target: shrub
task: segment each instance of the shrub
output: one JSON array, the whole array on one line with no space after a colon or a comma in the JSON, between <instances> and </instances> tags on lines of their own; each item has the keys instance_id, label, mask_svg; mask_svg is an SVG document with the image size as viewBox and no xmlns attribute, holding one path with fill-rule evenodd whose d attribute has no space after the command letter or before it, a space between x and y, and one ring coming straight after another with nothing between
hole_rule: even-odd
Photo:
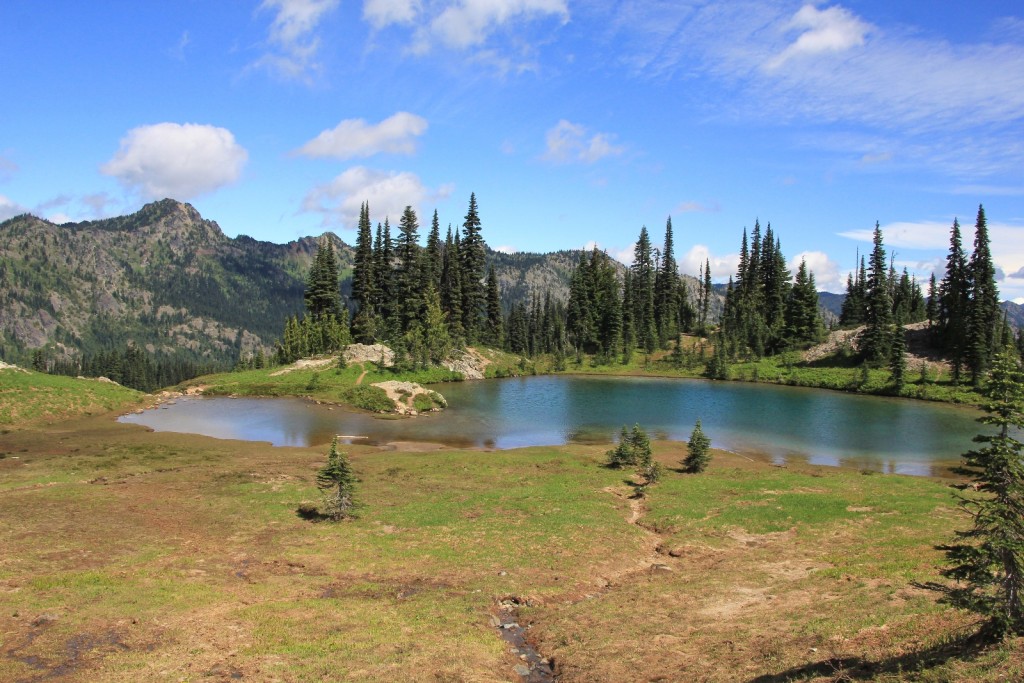
<instances>
[{"instance_id":1,"label":"shrub","mask_svg":"<svg viewBox=\"0 0 1024 683\"><path fill-rule=\"evenodd\" d=\"M345 390L341 395L342 400L351 405L369 411L383 413L392 412L395 406L384 390L379 387L364 385L358 385Z\"/></svg>"}]
</instances>

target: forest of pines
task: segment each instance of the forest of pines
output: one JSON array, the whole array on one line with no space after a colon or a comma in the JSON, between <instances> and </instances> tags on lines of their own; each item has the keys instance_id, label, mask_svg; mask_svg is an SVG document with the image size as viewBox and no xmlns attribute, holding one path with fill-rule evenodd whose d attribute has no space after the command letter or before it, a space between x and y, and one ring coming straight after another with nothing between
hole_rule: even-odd
<instances>
[{"instance_id":1,"label":"forest of pines","mask_svg":"<svg viewBox=\"0 0 1024 683\"><path fill-rule=\"evenodd\" d=\"M703 263L696 287L690 287L678 271L671 218L667 220L661 248L654 246L646 227L642 227L634 247L632 264L626 268L596 248L581 255L571 277L566 302L547 293L503 307L493 266L488 268L476 194L472 195L460 230L449 225L442 240L438 214L434 211L424 246L420 245L420 221L411 206L404 210L394 237L388 218L373 231L368 203L361 206L356 242L350 303L343 306L337 286L337 268L330 244L322 243L307 281L306 316L289 320L277 351L278 362L289 362L304 355L335 352L350 342L390 344L404 366L422 366L442 362L455 348L478 344L528 357L551 353L559 370L568 359L589 355L595 364L629 364L634 353L681 348L680 335L693 334L710 337L715 354L707 361L707 376L725 379L729 362L769 356L822 341L824 333L814 276L803 260L793 275L770 223L742 233L738 271L730 277L717 327L711 317L712 284L709 262ZM903 377L903 325L929 320L935 345L950 355L957 381L964 370L978 383L998 349L1013 341L1012 332L1001 318L983 207L979 207L973 255L964 255L958 223L953 223L947 269L940 285L932 277L927 298L905 268L900 274L885 251L881 230L876 223L872 254L849 279L839 324L845 327L865 326L858 358L871 367L889 366L895 378Z\"/></svg>"}]
</instances>

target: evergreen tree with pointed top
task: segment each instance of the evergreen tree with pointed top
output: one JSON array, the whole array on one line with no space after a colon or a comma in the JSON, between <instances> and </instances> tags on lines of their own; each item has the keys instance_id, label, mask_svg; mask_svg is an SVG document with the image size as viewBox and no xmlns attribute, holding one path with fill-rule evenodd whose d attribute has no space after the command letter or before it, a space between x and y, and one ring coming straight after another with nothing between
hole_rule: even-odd
<instances>
[{"instance_id":1,"label":"evergreen tree with pointed top","mask_svg":"<svg viewBox=\"0 0 1024 683\"><path fill-rule=\"evenodd\" d=\"M946 271L939 288L939 315L938 336L950 357L953 369L953 383L959 382L966 353L967 338L966 333L969 317L970 280L966 257L963 249L959 221L954 219L950 235L950 247L946 263Z\"/></svg>"},{"instance_id":2,"label":"evergreen tree with pointed top","mask_svg":"<svg viewBox=\"0 0 1024 683\"><path fill-rule=\"evenodd\" d=\"M326 464L318 470L316 477L316 484L323 497L325 507L320 514L332 520L336 521L352 516L355 503L354 495L356 479L346 452L338 450L338 440L335 436L331 444Z\"/></svg>"},{"instance_id":3,"label":"evergreen tree with pointed top","mask_svg":"<svg viewBox=\"0 0 1024 683\"><path fill-rule=\"evenodd\" d=\"M927 300L926 303L926 318L929 324L929 328L933 327L938 322L939 312L939 301L937 281L933 271L930 276Z\"/></svg>"},{"instance_id":4,"label":"evergreen tree with pointed top","mask_svg":"<svg viewBox=\"0 0 1024 683\"><path fill-rule=\"evenodd\" d=\"M986 217L983 206L979 205L973 253L968 264L968 271L970 275L970 290L968 321L969 329L966 353L967 364L971 372L972 383L977 386L986 372L996 349L1000 317L998 291L995 280L995 271L990 248Z\"/></svg>"},{"instance_id":5,"label":"evergreen tree with pointed top","mask_svg":"<svg viewBox=\"0 0 1024 683\"><path fill-rule=\"evenodd\" d=\"M463 327L468 342L474 343L480 340L486 319L486 296L484 283L486 259L485 244L481 234L481 226L475 194L471 193L468 211L464 219L462 237L460 245L462 298Z\"/></svg>"},{"instance_id":6,"label":"evergreen tree with pointed top","mask_svg":"<svg viewBox=\"0 0 1024 683\"><path fill-rule=\"evenodd\" d=\"M677 264L674 253L674 241L671 217L666 220L664 247L661 253L661 262L656 278L655 304L654 309L659 345L662 349L666 347L668 340L676 337L680 329L680 282Z\"/></svg>"},{"instance_id":7,"label":"evergreen tree with pointed top","mask_svg":"<svg viewBox=\"0 0 1024 683\"><path fill-rule=\"evenodd\" d=\"M785 337L789 342L798 344L817 341L822 335L823 327L818 305L819 301L813 274L807 269L806 260L802 259L794 282L788 293L785 320L786 330Z\"/></svg>"},{"instance_id":8,"label":"evergreen tree with pointed top","mask_svg":"<svg viewBox=\"0 0 1024 683\"><path fill-rule=\"evenodd\" d=\"M943 576L957 582L952 586L928 585L944 593L943 601L956 607L975 612L986 619L982 633L993 638L1024 634L1024 444L1017 438L1024 427L1024 374L1017 359L1012 353L1004 351L995 357L989 379L982 392L986 399L983 408L986 414L978 421L996 430L995 434L987 432L973 438L979 447L964 454L962 466L955 471L971 478L974 484L959 487L973 489L977 494L960 496L959 505L970 517L973 523L972 528L956 533L958 542L938 547L945 552L949 566L941 572Z\"/></svg>"},{"instance_id":9,"label":"evergreen tree with pointed top","mask_svg":"<svg viewBox=\"0 0 1024 683\"><path fill-rule=\"evenodd\" d=\"M494 267L492 265L488 268L486 284L486 296L487 326L483 331L481 337L484 342L494 348L501 348L503 344L503 317L502 313L499 287Z\"/></svg>"},{"instance_id":10,"label":"evergreen tree with pointed top","mask_svg":"<svg viewBox=\"0 0 1024 683\"><path fill-rule=\"evenodd\" d=\"M867 312L864 331L861 336L861 352L866 361L870 363L879 364L887 360L890 355L892 337L891 333L892 315L891 301L889 296L888 271L882 233L877 221L873 235L873 249L871 254L868 281Z\"/></svg>"},{"instance_id":11,"label":"evergreen tree with pointed top","mask_svg":"<svg viewBox=\"0 0 1024 683\"><path fill-rule=\"evenodd\" d=\"M316 254L307 279L304 298L307 311L312 317L317 318L328 315L340 316L341 308L341 298L337 262L332 244L326 234L320 240Z\"/></svg>"},{"instance_id":12,"label":"evergreen tree with pointed top","mask_svg":"<svg viewBox=\"0 0 1024 683\"><path fill-rule=\"evenodd\" d=\"M441 278L443 267L443 245L440 238L439 218L436 208L432 217L430 229L428 233L425 252L425 263L426 277L432 282L436 289L440 289L441 285Z\"/></svg>"},{"instance_id":13,"label":"evergreen tree with pointed top","mask_svg":"<svg viewBox=\"0 0 1024 683\"><path fill-rule=\"evenodd\" d=\"M622 365L628 365L631 361L637 343L636 338L634 314L634 297L632 281L632 270L627 268L623 276L623 293L621 309L622 343Z\"/></svg>"},{"instance_id":14,"label":"evergreen tree with pointed top","mask_svg":"<svg viewBox=\"0 0 1024 683\"><path fill-rule=\"evenodd\" d=\"M411 206L406 206L399 223L399 231L395 241L395 254L397 262L396 279L396 306L398 313L399 330L402 335L421 319L422 308L423 274L421 266L421 249L418 243L418 220L415 212Z\"/></svg>"},{"instance_id":15,"label":"evergreen tree with pointed top","mask_svg":"<svg viewBox=\"0 0 1024 683\"><path fill-rule=\"evenodd\" d=\"M710 450L711 440L705 434L702 429L701 420L698 419L690 436L687 448L688 453L682 464L685 471L689 473L700 473L704 471L710 461Z\"/></svg>"},{"instance_id":16,"label":"evergreen tree with pointed top","mask_svg":"<svg viewBox=\"0 0 1024 683\"><path fill-rule=\"evenodd\" d=\"M634 321L638 344L649 353L657 348L658 337L654 310L655 294L654 288L655 278L651 244L646 226L642 226L640 234L634 248L634 260L631 267L633 271Z\"/></svg>"}]
</instances>

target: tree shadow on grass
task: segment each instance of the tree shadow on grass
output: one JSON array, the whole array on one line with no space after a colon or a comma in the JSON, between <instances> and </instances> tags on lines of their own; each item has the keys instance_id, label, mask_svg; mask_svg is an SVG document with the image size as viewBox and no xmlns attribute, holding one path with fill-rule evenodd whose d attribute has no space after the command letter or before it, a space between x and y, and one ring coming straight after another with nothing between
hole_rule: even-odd
<instances>
[{"instance_id":1,"label":"tree shadow on grass","mask_svg":"<svg viewBox=\"0 0 1024 683\"><path fill-rule=\"evenodd\" d=\"M330 519L329 515L322 514L316 505L308 503L301 503L296 509L296 516L306 521L314 522L314 523L326 521Z\"/></svg>"},{"instance_id":2,"label":"tree shadow on grass","mask_svg":"<svg viewBox=\"0 0 1024 683\"><path fill-rule=\"evenodd\" d=\"M748 683L784 683L811 679L817 677L827 677L833 681L874 681L884 676L905 674L913 672L921 674L953 660L970 661L981 655L994 643L976 632L946 638L931 647L876 661L856 656L835 656L773 674L767 674L749 679Z\"/></svg>"}]
</instances>

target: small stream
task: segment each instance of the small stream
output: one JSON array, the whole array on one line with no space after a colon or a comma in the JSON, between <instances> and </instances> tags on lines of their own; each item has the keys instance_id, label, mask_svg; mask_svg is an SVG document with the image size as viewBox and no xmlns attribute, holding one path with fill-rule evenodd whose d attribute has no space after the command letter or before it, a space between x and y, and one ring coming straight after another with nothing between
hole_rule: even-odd
<instances>
[{"instance_id":1,"label":"small stream","mask_svg":"<svg viewBox=\"0 0 1024 683\"><path fill-rule=\"evenodd\" d=\"M540 654L527 638L527 628L519 623L518 609L523 603L519 598L509 597L499 600L496 614L492 616L492 624L498 631L501 638L509 645L511 653L519 659L520 663L515 665L514 672L521 677L523 683L554 683L557 679L553 662Z\"/></svg>"}]
</instances>

